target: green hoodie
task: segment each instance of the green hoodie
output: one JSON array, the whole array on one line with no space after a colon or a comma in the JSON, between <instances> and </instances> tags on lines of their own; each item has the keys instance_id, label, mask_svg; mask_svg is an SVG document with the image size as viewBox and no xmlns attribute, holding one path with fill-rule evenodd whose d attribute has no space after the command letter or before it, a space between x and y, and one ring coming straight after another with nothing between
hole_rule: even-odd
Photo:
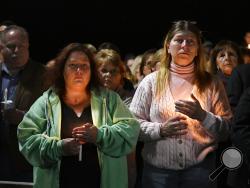
<instances>
[{"instance_id":1,"label":"green hoodie","mask_svg":"<svg viewBox=\"0 0 250 188\"><path fill-rule=\"evenodd\" d=\"M124 104L116 93L108 90L100 89L99 91L95 90L91 90L91 108L93 124L98 127L97 144L100 168L101 168L101 188L128 188L128 183L127 166L126 155L130 153L135 148L139 132L139 124L129 110ZM59 98L52 88L50 88L34 103L24 117L18 128L17 135L19 142L19 149L28 161L32 164L34 168L33 172L34 176L34 188L59 188L59 176L60 162L62 155L61 126L61 103Z\"/></svg>"}]
</instances>

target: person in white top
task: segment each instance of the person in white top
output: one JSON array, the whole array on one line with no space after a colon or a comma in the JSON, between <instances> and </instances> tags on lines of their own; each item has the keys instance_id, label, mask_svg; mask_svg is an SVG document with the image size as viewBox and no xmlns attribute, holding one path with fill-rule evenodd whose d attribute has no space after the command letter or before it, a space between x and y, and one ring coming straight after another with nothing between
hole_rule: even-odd
<instances>
[{"instance_id":1,"label":"person in white top","mask_svg":"<svg viewBox=\"0 0 250 188\"><path fill-rule=\"evenodd\" d=\"M232 114L224 87L221 81L217 79L205 71L205 58L203 50L201 46L201 32L194 23L184 20L180 20L173 24L165 39L163 55L161 61L160 70L153 73L145 77L139 85L136 91L131 104L130 109L140 122L140 140L144 142L144 147L142 153L144 164L142 179L142 188L161 188L165 187L172 188L185 188L189 187L196 188L215 187L216 183L209 180L209 175L215 167L215 156L214 152L219 141L226 139L229 135L230 125Z\"/></svg>"}]
</instances>

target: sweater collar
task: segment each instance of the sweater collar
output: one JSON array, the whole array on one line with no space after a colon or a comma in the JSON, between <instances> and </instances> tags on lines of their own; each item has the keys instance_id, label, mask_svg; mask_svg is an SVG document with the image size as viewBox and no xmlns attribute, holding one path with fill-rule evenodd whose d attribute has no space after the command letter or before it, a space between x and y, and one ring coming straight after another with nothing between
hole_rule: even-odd
<instances>
[{"instance_id":1,"label":"sweater collar","mask_svg":"<svg viewBox=\"0 0 250 188\"><path fill-rule=\"evenodd\" d=\"M172 62L171 61L170 67L170 71L177 74L193 74L194 70L194 63L192 63L186 66L181 66L176 64Z\"/></svg>"}]
</instances>

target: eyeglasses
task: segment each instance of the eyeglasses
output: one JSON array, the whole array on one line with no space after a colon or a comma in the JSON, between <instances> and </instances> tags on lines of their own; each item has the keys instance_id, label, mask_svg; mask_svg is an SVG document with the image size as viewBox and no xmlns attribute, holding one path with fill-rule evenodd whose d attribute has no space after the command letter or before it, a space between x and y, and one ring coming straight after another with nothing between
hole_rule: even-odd
<instances>
[{"instance_id":1,"label":"eyeglasses","mask_svg":"<svg viewBox=\"0 0 250 188\"><path fill-rule=\"evenodd\" d=\"M67 66L70 70L75 71L79 70L78 69L82 71L86 71L89 70L90 66L86 64L68 64Z\"/></svg>"},{"instance_id":2,"label":"eyeglasses","mask_svg":"<svg viewBox=\"0 0 250 188\"><path fill-rule=\"evenodd\" d=\"M101 69L100 72L102 74L108 74L108 72L111 76L115 76L120 72L119 69L113 69L109 70L105 69Z\"/></svg>"}]
</instances>

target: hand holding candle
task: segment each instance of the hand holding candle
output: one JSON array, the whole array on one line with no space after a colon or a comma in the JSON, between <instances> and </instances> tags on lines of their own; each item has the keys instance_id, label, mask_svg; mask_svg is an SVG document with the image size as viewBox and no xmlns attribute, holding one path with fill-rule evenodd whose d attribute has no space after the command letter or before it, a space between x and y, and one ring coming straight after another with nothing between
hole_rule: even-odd
<instances>
[{"instance_id":1,"label":"hand holding candle","mask_svg":"<svg viewBox=\"0 0 250 188\"><path fill-rule=\"evenodd\" d=\"M97 127L90 123L87 123L79 127L74 128L72 133L73 137L78 139L80 143L84 144L85 142L94 143L95 145L96 141L96 140L98 129Z\"/></svg>"},{"instance_id":2,"label":"hand holding candle","mask_svg":"<svg viewBox=\"0 0 250 188\"><path fill-rule=\"evenodd\" d=\"M90 123L87 123L79 127L74 128L72 132L72 136L81 144L83 144L87 142L94 143L96 142L97 131L98 129ZM82 161L82 145L80 145L79 160L80 161Z\"/></svg>"},{"instance_id":3,"label":"hand holding candle","mask_svg":"<svg viewBox=\"0 0 250 188\"><path fill-rule=\"evenodd\" d=\"M13 103L13 101L12 100L8 100L8 88L5 88L3 95L3 101L1 101L1 104L3 104L3 109L6 110L10 108L11 108L11 107Z\"/></svg>"},{"instance_id":4,"label":"hand holding candle","mask_svg":"<svg viewBox=\"0 0 250 188\"><path fill-rule=\"evenodd\" d=\"M76 139L72 138L64 138L66 139L62 139L62 145L63 155L66 156L71 156L75 155L79 153L79 143L74 140Z\"/></svg>"}]
</instances>

